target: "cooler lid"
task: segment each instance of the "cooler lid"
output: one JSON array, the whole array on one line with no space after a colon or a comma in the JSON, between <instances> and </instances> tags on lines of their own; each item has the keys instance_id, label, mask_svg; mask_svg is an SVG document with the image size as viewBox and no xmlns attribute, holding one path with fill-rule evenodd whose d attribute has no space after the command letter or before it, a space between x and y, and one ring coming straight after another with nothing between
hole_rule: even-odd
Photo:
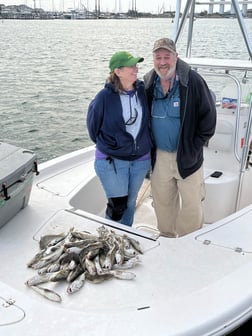
<instances>
[{"instance_id":1,"label":"cooler lid","mask_svg":"<svg viewBox=\"0 0 252 336\"><path fill-rule=\"evenodd\" d=\"M7 187L18 180L23 176L21 175L25 175L30 171L34 169L34 163L36 160L36 155L31 151L5 143L0 142L0 190L3 183L7 183Z\"/></svg>"}]
</instances>

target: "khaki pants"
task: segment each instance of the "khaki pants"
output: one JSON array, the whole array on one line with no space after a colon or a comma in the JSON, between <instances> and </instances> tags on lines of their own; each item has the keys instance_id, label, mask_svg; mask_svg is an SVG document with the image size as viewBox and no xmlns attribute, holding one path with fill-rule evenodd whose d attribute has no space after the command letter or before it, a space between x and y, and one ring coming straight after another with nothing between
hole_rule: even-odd
<instances>
[{"instance_id":1,"label":"khaki pants","mask_svg":"<svg viewBox=\"0 0 252 336\"><path fill-rule=\"evenodd\" d=\"M155 212L157 217L158 227L161 234L168 237L175 237L182 236L202 227L203 223L203 216L202 201L205 196L205 190L203 174L203 167L185 179L182 179L177 168L176 153L171 153L161 150L157 150L156 162L151 179L152 194Z\"/></svg>"}]
</instances>

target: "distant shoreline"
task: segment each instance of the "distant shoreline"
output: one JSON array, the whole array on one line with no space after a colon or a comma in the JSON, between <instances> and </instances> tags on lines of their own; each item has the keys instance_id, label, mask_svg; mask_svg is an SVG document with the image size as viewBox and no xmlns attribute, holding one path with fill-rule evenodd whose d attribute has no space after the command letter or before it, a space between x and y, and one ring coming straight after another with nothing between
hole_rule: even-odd
<instances>
[{"instance_id":1,"label":"distant shoreline","mask_svg":"<svg viewBox=\"0 0 252 336\"><path fill-rule=\"evenodd\" d=\"M126 13L121 13L103 12L83 10L83 11L76 9L68 11L46 11L40 8L32 8L25 5L11 5L7 6L0 4L0 20L6 19L33 20L63 19L85 20L94 19L127 19L150 18L167 18L173 20L175 16L175 11L167 11L160 14L155 14L149 13L139 12L135 10L130 10ZM195 18L234 18L237 16L228 12L221 14L217 12L209 15L207 11L203 11L199 13L195 13ZM246 14L245 18L252 18L252 10L248 10Z\"/></svg>"},{"instance_id":2,"label":"distant shoreline","mask_svg":"<svg viewBox=\"0 0 252 336\"><path fill-rule=\"evenodd\" d=\"M120 17L113 16L109 17L97 17L99 18L91 17L82 17L77 15L73 15L66 12L65 13L53 15L48 14L38 15L3 15L0 14L0 20L55 20L108 20L128 20L145 18L156 19L164 18L173 21L173 19L174 18L163 15L143 15L135 17L130 16ZM233 19L236 17L232 16L218 16L213 15L199 16L195 15L195 19ZM247 16L244 18L248 19L252 19L252 15L251 16Z\"/></svg>"}]
</instances>

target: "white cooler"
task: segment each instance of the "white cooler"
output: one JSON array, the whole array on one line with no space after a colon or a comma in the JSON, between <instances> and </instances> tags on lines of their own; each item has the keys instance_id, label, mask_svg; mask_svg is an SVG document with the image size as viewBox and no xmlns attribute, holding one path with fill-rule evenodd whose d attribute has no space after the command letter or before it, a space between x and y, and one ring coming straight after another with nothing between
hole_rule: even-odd
<instances>
[{"instance_id":1,"label":"white cooler","mask_svg":"<svg viewBox=\"0 0 252 336\"><path fill-rule=\"evenodd\" d=\"M5 224L22 209L27 206L29 200L32 187L33 177L34 173L38 174L36 156L33 152L5 143L0 142L0 228Z\"/></svg>"}]
</instances>

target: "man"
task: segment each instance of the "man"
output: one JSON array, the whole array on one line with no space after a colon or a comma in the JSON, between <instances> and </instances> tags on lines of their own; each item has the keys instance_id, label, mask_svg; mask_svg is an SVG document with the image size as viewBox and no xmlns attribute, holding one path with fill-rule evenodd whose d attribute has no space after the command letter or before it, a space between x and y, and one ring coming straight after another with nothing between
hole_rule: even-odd
<instances>
[{"instance_id":1,"label":"man","mask_svg":"<svg viewBox=\"0 0 252 336\"><path fill-rule=\"evenodd\" d=\"M144 76L145 86L151 113L151 121L154 140L156 147L155 163L151 178L152 194L159 230L162 235L169 237L175 237L182 236L202 227L204 220L203 216L202 203L205 193L203 171L203 147L214 134L216 122L216 112L214 99L204 79L186 63L178 57L175 44L171 39L163 38L154 42L153 54L154 68Z\"/></svg>"}]
</instances>

